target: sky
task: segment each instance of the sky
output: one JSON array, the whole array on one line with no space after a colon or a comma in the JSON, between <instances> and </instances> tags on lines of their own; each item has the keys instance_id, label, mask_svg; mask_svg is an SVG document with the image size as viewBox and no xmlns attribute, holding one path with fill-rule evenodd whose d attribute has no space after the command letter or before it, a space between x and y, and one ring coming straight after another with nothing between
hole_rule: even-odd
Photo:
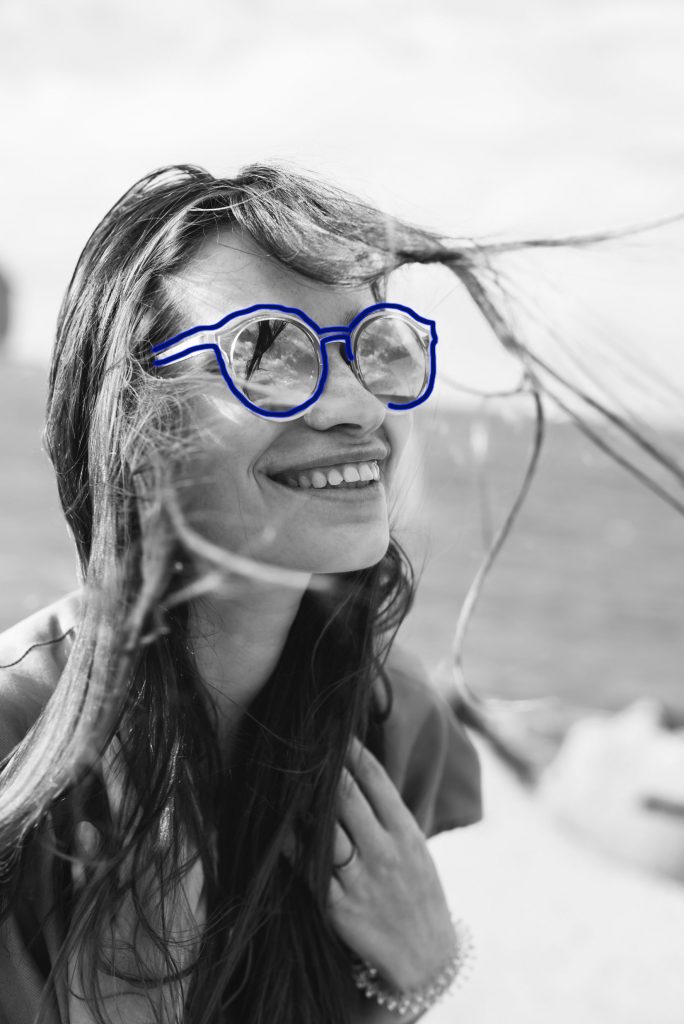
<instances>
[{"instance_id":1,"label":"sky","mask_svg":"<svg viewBox=\"0 0 684 1024\"><path fill-rule=\"evenodd\" d=\"M320 174L404 217L456 236L497 239L620 228L684 211L684 6L676 0L420 0L330 0L290 0L196 0L192 3L0 0L0 264L12 288L10 352L15 359L47 363L60 299L86 238L104 213L132 182L154 167L177 162L197 163L217 174L230 174L246 163L274 159ZM520 287L557 322L588 339L597 320L625 349L684 382L678 268L683 267L684 227L677 234L565 259L537 253L522 271ZM442 377L494 390L517 381L518 367L503 353L453 277L437 270L397 282L401 298L439 321Z\"/></svg>"}]
</instances>

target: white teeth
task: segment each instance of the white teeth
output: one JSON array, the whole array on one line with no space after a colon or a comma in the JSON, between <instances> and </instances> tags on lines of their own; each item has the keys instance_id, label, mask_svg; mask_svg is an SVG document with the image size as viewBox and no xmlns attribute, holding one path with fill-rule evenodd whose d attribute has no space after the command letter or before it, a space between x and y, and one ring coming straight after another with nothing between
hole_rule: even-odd
<instances>
[{"instance_id":1,"label":"white teeth","mask_svg":"<svg viewBox=\"0 0 684 1024\"><path fill-rule=\"evenodd\" d=\"M348 464L343 467L342 472L344 481L349 483L361 481L360 469L355 465Z\"/></svg>"},{"instance_id":2,"label":"white teeth","mask_svg":"<svg viewBox=\"0 0 684 1024\"><path fill-rule=\"evenodd\" d=\"M344 483L350 484L375 481L380 480L380 471L377 461L346 464L340 467L320 468L301 472L284 476L284 481L288 486L305 489L311 488L320 489L327 487L337 487Z\"/></svg>"},{"instance_id":3,"label":"white teeth","mask_svg":"<svg viewBox=\"0 0 684 1024\"><path fill-rule=\"evenodd\" d=\"M320 471L316 470L311 473L311 482L313 487L319 489L325 487L327 483L327 479L325 474Z\"/></svg>"},{"instance_id":4,"label":"white teeth","mask_svg":"<svg viewBox=\"0 0 684 1024\"><path fill-rule=\"evenodd\" d=\"M343 482L344 478L341 472L338 469L334 468L327 471L327 480L330 485L337 486Z\"/></svg>"}]
</instances>

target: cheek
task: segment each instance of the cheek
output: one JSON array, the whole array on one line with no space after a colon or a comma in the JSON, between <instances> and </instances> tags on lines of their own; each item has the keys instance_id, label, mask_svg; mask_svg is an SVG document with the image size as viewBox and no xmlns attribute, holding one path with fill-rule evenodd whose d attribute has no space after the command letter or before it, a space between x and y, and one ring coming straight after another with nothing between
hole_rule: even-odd
<instances>
[{"instance_id":1,"label":"cheek","mask_svg":"<svg viewBox=\"0 0 684 1024\"><path fill-rule=\"evenodd\" d=\"M408 447L413 430L414 414L410 411L393 415L388 413L384 426L391 449L390 464L392 477L396 472L397 466Z\"/></svg>"},{"instance_id":2,"label":"cheek","mask_svg":"<svg viewBox=\"0 0 684 1024\"><path fill-rule=\"evenodd\" d=\"M198 409L198 424L201 455L196 467L197 491L193 504L197 505L211 498L214 505L219 504L222 511L229 512L231 507L236 510L258 494L258 481L253 466L273 441L274 429L272 425L254 416L235 399L222 393L218 396L212 395L202 399Z\"/></svg>"},{"instance_id":3,"label":"cheek","mask_svg":"<svg viewBox=\"0 0 684 1024\"><path fill-rule=\"evenodd\" d=\"M411 525L419 517L423 493L422 460L417 437L413 430L413 412L409 412L394 416L388 416L385 422L386 433L392 450L388 471L389 483L387 498L390 529L395 532L400 532Z\"/></svg>"}]
</instances>

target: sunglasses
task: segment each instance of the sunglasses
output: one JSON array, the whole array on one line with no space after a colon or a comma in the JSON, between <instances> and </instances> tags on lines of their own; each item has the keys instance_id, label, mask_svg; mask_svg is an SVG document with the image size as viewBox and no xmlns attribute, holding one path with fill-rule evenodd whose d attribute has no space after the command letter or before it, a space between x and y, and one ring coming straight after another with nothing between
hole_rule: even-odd
<instances>
[{"instance_id":1,"label":"sunglasses","mask_svg":"<svg viewBox=\"0 0 684 1024\"><path fill-rule=\"evenodd\" d=\"M403 305L392 303L377 303L364 309L346 326L321 327L300 309L276 304L259 304L230 313L214 324L197 326L151 347L155 367L162 367L205 351L213 351L222 376L231 392L254 414L268 418L288 419L300 416L317 401L324 389L329 370L326 346L333 342L343 343L348 364L358 381L372 394L384 401L388 409L396 412L408 410L422 404L433 390L435 379L436 324Z\"/></svg>"}]
</instances>

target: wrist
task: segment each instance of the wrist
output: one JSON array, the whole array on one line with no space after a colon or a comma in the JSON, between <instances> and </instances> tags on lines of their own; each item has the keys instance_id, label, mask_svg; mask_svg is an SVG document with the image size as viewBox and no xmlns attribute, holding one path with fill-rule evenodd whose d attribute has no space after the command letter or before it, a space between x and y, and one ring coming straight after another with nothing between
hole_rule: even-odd
<instances>
[{"instance_id":1,"label":"wrist","mask_svg":"<svg viewBox=\"0 0 684 1024\"><path fill-rule=\"evenodd\" d=\"M363 999L358 1011L352 1017L353 1024L397 1024L398 1019L404 1024L414 1024L425 1016L428 1010L424 1009L411 1014L407 1014L398 1018L396 1012L391 1012L369 1000Z\"/></svg>"},{"instance_id":2,"label":"wrist","mask_svg":"<svg viewBox=\"0 0 684 1024\"><path fill-rule=\"evenodd\" d=\"M393 989L406 991L419 989L428 984L457 953L462 940L459 936L457 924L447 911L445 920L439 922L439 929L435 928L426 939L420 941L415 935L413 939L413 949L405 948L394 951L392 956L388 956L374 963L383 982Z\"/></svg>"},{"instance_id":3,"label":"wrist","mask_svg":"<svg viewBox=\"0 0 684 1024\"><path fill-rule=\"evenodd\" d=\"M387 982L379 970L365 960L357 960L353 967L352 974L356 986L366 997L391 1014L399 1015L402 1020L417 1020L451 988L459 985L468 977L474 957L474 951L471 931L463 921L453 922L454 942L450 955L427 981L411 988L402 988Z\"/></svg>"},{"instance_id":4,"label":"wrist","mask_svg":"<svg viewBox=\"0 0 684 1024\"><path fill-rule=\"evenodd\" d=\"M433 931L421 941L414 937L413 948L396 949L391 958L387 957L383 963L374 963L383 982L396 991L414 991L428 985L453 958L458 953L460 940L456 921L447 913L445 921L439 923L439 929Z\"/></svg>"},{"instance_id":5,"label":"wrist","mask_svg":"<svg viewBox=\"0 0 684 1024\"><path fill-rule=\"evenodd\" d=\"M394 991L412 991L420 989L428 984L439 972L441 968L446 962L446 958L443 954L440 960L433 957L429 960L400 964L395 962L391 967L378 966L378 980L388 988Z\"/></svg>"}]
</instances>

